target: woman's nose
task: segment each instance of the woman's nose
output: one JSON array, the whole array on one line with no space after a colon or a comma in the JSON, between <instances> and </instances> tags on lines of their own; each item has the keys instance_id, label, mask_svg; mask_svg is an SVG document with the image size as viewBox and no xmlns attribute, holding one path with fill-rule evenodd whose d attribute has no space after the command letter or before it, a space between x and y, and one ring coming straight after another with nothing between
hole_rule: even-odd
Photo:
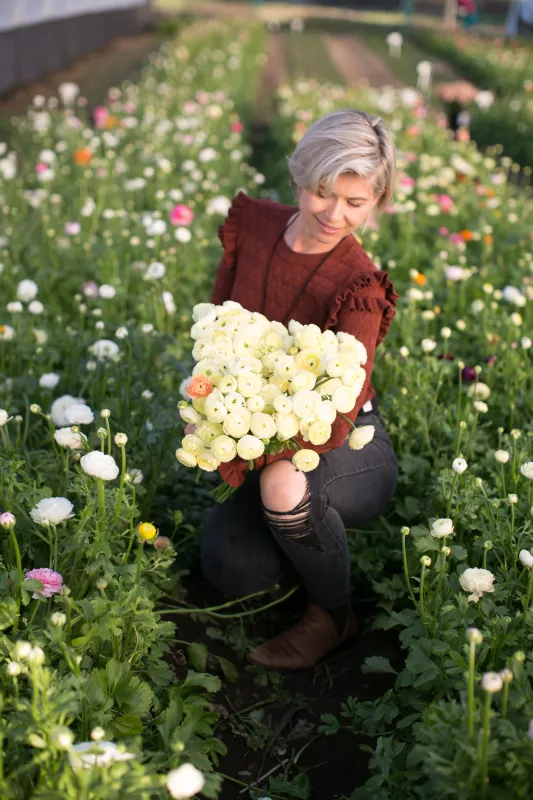
<instances>
[{"instance_id":1,"label":"woman's nose","mask_svg":"<svg viewBox=\"0 0 533 800\"><path fill-rule=\"evenodd\" d=\"M343 217L343 212L342 201L339 197L336 200L332 199L328 205L327 212L327 217L329 221L333 224L333 223L342 221Z\"/></svg>"}]
</instances>

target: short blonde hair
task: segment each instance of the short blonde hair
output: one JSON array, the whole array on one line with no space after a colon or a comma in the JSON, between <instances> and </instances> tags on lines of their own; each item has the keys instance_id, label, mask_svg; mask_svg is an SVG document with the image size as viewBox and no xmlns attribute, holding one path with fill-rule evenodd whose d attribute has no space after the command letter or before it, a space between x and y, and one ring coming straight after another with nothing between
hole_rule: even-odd
<instances>
[{"instance_id":1,"label":"short blonde hair","mask_svg":"<svg viewBox=\"0 0 533 800\"><path fill-rule=\"evenodd\" d=\"M370 181L375 194L379 199L376 205L378 214L384 210L393 197L395 181L395 149L392 137L379 116L352 109L342 109L327 114L314 123L306 132L288 159L291 185L297 200L299 188L304 188L315 193L321 184L327 193L331 192L336 179L342 174L354 174Z\"/></svg>"}]
</instances>

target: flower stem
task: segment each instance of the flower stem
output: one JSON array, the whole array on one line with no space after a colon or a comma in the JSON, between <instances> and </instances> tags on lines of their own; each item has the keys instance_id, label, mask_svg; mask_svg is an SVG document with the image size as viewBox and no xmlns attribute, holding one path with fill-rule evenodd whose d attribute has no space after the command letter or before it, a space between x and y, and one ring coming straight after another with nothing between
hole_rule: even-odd
<instances>
[{"instance_id":1,"label":"flower stem","mask_svg":"<svg viewBox=\"0 0 533 800\"><path fill-rule=\"evenodd\" d=\"M506 681L503 686L502 699L502 716L504 719L507 715L508 705L508 700L509 690L510 684Z\"/></svg>"},{"instance_id":2,"label":"flower stem","mask_svg":"<svg viewBox=\"0 0 533 800\"><path fill-rule=\"evenodd\" d=\"M10 538L14 550L17 569L17 583L15 595L17 606L17 615L13 624L13 632L16 633L18 626L20 614L21 597L22 587L22 568L20 551L17 538L14 529L13 524L9 529Z\"/></svg>"},{"instance_id":3,"label":"flower stem","mask_svg":"<svg viewBox=\"0 0 533 800\"><path fill-rule=\"evenodd\" d=\"M456 472L455 471L449 498L447 506L446 515L447 518L450 518L450 512L454 493L456 482L458 477L458 473Z\"/></svg>"},{"instance_id":4,"label":"flower stem","mask_svg":"<svg viewBox=\"0 0 533 800\"><path fill-rule=\"evenodd\" d=\"M525 637L525 633L527 614L528 610L530 606L533 589L533 569L530 569L529 574L528 586L527 591L524 607L522 627L521 638L522 636L522 645Z\"/></svg>"},{"instance_id":5,"label":"flower stem","mask_svg":"<svg viewBox=\"0 0 533 800\"><path fill-rule=\"evenodd\" d=\"M426 567L422 564L421 576L420 580L419 603L419 611L422 622L424 629L425 635L429 638L428 630L427 630L425 614L424 603L424 595L425 581Z\"/></svg>"},{"instance_id":6,"label":"flower stem","mask_svg":"<svg viewBox=\"0 0 533 800\"><path fill-rule=\"evenodd\" d=\"M468 731L470 743L473 744L474 740L474 709L475 705L474 690L475 667L476 645L474 641L471 641L469 647L469 660L468 683Z\"/></svg>"},{"instance_id":7,"label":"flower stem","mask_svg":"<svg viewBox=\"0 0 533 800\"><path fill-rule=\"evenodd\" d=\"M407 562L406 543L406 536L402 533L402 548L404 571L405 577L410 597L416 610L418 611L418 605L416 601L410 580Z\"/></svg>"},{"instance_id":8,"label":"flower stem","mask_svg":"<svg viewBox=\"0 0 533 800\"><path fill-rule=\"evenodd\" d=\"M275 606L283 602L291 596L300 588L301 584L299 583L283 596L260 608L232 614L221 614L201 608L191 608L183 609L177 608L161 609L157 609L157 613L162 614L173 613L180 614L189 613L208 614L214 617L223 619L240 618L256 614ZM239 602L239 599L232 602Z\"/></svg>"},{"instance_id":9,"label":"flower stem","mask_svg":"<svg viewBox=\"0 0 533 800\"><path fill-rule=\"evenodd\" d=\"M136 582L137 587L140 585L142 566L142 557L144 545L144 541L142 539L139 543L137 554L137 563Z\"/></svg>"},{"instance_id":10,"label":"flower stem","mask_svg":"<svg viewBox=\"0 0 533 800\"><path fill-rule=\"evenodd\" d=\"M485 798L487 794L488 784L488 752L490 736L490 713L492 697L492 692L486 692L483 719L483 726L481 756L481 797Z\"/></svg>"},{"instance_id":11,"label":"flower stem","mask_svg":"<svg viewBox=\"0 0 533 800\"><path fill-rule=\"evenodd\" d=\"M125 479L126 467L126 453L125 446L121 447L122 454L121 475L120 480L119 491L117 499L113 521L113 524L115 524L119 514L123 491Z\"/></svg>"}]
</instances>

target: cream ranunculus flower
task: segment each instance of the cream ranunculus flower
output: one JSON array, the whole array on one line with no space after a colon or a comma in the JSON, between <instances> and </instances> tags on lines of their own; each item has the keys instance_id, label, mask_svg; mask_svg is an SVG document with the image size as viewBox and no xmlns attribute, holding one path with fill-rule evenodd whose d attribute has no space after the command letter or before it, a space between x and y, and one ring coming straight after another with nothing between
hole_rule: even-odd
<instances>
[{"instance_id":1,"label":"cream ranunculus flower","mask_svg":"<svg viewBox=\"0 0 533 800\"><path fill-rule=\"evenodd\" d=\"M460 584L463 590L471 593L468 598L468 602L478 602L485 593L494 592L494 584L495 576L489 571L485 569L475 568L467 568L461 575L459 579Z\"/></svg>"},{"instance_id":2,"label":"cream ranunculus flower","mask_svg":"<svg viewBox=\"0 0 533 800\"><path fill-rule=\"evenodd\" d=\"M328 423L332 425L335 420L337 415L335 407L331 400L322 400L318 407L316 415L317 420Z\"/></svg>"},{"instance_id":3,"label":"cream ranunculus flower","mask_svg":"<svg viewBox=\"0 0 533 800\"><path fill-rule=\"evenodd\" d=\"M201 438L194 434L187 434L182 440L182 448L188 452L193 454L197 456L204 451L204 443Z\"/></svg>"},{"instance_id":4,"label":"cream ranunculus flower","mask_svg":"<svg viewBox=\"0 0 533 800\"><path fill-rule=\"evenodd\" d=\"M222 393L226 394L237 391L237 382L236 378L232 375L224 375L220 380L217 387Z\"/></svg>"},{"instance_id":5,"label":"cream ranunculus flower","mask_svg":"<svg viewBox=\"0 0 533 800\"><path fill-rule=\"evenodd\" d=\"M276 414L274 418L276 423L277 431L279 438L283 440L287 440L296 436L299 432L299 420L293 412L288 414Z\"/></svg>"},{"instance_id":6,"label":"cream ranunculus flower","mask_svg":"<svg viewBox=\"0 0 533 800\"><path fill-rule=\"evenodd\" d=\"M245 408L230 412L224 420L223 425L223 429L226 434L235 438L240 438L248 433L250 429L252 413L246 408Z\"/></svg>"},{"instance_id":7,"label":"cream ranunculus flower","mask_svg":"<svg viewBox=\"0 0 533 800\"><path fill-rule=\"evenodd\" d=\"M264 411L263 410L265 406L265 402L264 398L259 395L248 397L246 401L246 406L252 413Z\"/></svg>"},{"instance_id":8,"label":"cream ranunculus flower","mask_svg":"<svg viewBox=\"0 0 533 800\"><path fill-rule=\"evenodd\" d=\"M214 456L222 463L227 463L235 458L237 451L236 441L230 437L224 434L214 439L211 443L211 450Z\"/></svg>"},{"instance_id":9,"label":"cream ranunculus flower","mask_svg":"<svg viewBox=\"0 0 533 800\"><path fill-rule=\"evenodd\" d=\"M273 404L274 408L278 413L283 414L287 414L291 413L293 408L292 399L286 395L280 395L275 398Z\"/></svg>"},{"instance_id":10,"label":"cream ranunculus flower","mask_svg":"<svg viewBox=\"0 0 533 800\"><path fill-rule=\"evenodd\" d=\"M224 400L224 404L229 411L233 411L238 410L245 407L246 401L244 397L240 392L236 391L230 391L225 395Z\"/></svg>"},{"instance_id":11,"label":"cream ranunculus flower","mask_svg":"<svg viewBox=\"0 0 533 800\"><path fill-rule=\"evenodd\" d=\"M276 423L272 416L259 412L252 414L251 427L252 434L260 439L270 439L276 436L277 430Z\"/></svg>"},{"instance_id":12,"label":"cream ranunculus flower","mask_svg":"<svg viewBox=\"0 0 533 800\"><path fill-rule=\"evenodd\" d=\"M316 375L307 370L300 370L295 374L291 380L291 390L294 395L297 391L307 390L313 390L316 384Z\"/></svg>"},{"instance_id":13,"label":"cream ranunculus flower","mask_svg":"<svg viewBox=\"0 0 533 800\"><path fill-rule=\"evenodd\" d=\"M333 378L341 378L345 371L351 367L353 367L353 365L348 354L342 353L336 353L336 354L326 357L324 362L326 374Z\"/></svg>"},{"instance_id":14,"label":"cream ranunculus flower","mask_svg":"<svg viewBox=\"0 0 533 800\"><path fill-rule=\"evenodd\" d=\"M485 383L479 382L473 384L468 388L467 393L468 397L477 399L482 400L487 400L491 393L490 389Z\"/></svg>"},{"instance_id":15,"label":"cream ranunculus flower","mask_svg":"<svg viewBox=\"0 0 533 800\"><path fill-rule=\"evenodd\" d=\"M197 459L195 455L187 451L182 448L178 448L175 452L176 459L186 467L197 467Z\"/></svg>"},{"instance_id":16,"label":"cream ranunculus flower","mask_svg":"<svg viewBox=\"0 0 533 800\"><path fill-rule=\"evenodd\" d=\"M119 475L119 468L112 456L95 450L83 456L80 460L80 465L84 472L91 476L105 480L113 480Z\"/></svg>"},{"instance_id":17,"label":"cream ranunculus flower","mask_svg":"<svg viewBox=\"0 0 533 800\"><path fill-rule=\"evenodd\" d=\"M317 376L319 376L323 374L325 370L324 363L324 357L322 351L318 348L307 348L300 351L294 358L295 363L297 370L301 370L308 371Z\"/></svg>"},{"instance_id":18,"label":"cream ranunculus flower","mask_svg":"<svg viewBox=\"0 0 533 800\"><path fill-rule=\"evenodd\" d=\"M352 387L340 386L333 390L331 397L331 399L337 411L345 414L351 411L354 407L357 399L357 395Z\"/></svg>"},{"instance_id":19,"label":"cream ranunculus flower","mask_svg":"<svg viewBox=\"0 0 533 800\"><path fill-rule=\"evenodd\" d=\"M289 379L282 379L274 375L269 378L269 383L277 386L280 388L281 392L286 393L289 391L291 383Z\"/></svg>"},{"instance_id":20,"label":"cream ranunculus flower","mask_svg":"<svg viewBox=\"0 0 533 800\"><path fill-rule=\"evenodd\" d=\"M336 334L331 330L327 330L322 333L320 347L325 354L332 355L338 351L339 343Z\"/></svg>"},{"instance_id":21,"label":"cream ranunculus flower","mask_svg":"<svg viewBox=\"0 0 533 800\"><path fill-rule=\"evenodd\" d=\"M263 349L264 352L272 352L281 349L282 345L282 337L274 331L269 331L264 335L260 341L260 349Z\"/></svg>"},{"instance_id":22,"label":"cream ranunculus flower","mask_svg":"<svg viewBox=\"0 0 533 800\"><path fill-rule=\"evenodd\" d=\"M205 409L205 414L210 422L217 423L222 423L224 419L228 414L228 410L224 403L223 397L220 399L212 394L206 398Z\"/></svg>"},{"instance_id":23,"label":"cream ranunculus flower","mask_svg":"<svg viewBox=\"0 0 533 800\"><path fill-rule=\"evenodd\" d=\"M166 787L174 800L185 800L192 798L200 792L206 783L202 773L195 767L191 763L186 763L168 773L166 781Z\"/></svg>"},{"instance_id":24,"label":"cream ranunculus flower","mask_svg":"<svg viewBox=\"0 0 533 800\"><path fill-rule=\"evenodd\" d=\"M253 460L264 454L264 445L260 438L253 435L247 434L240 438L237 444L237 453L243 460Z\"/></svg>"},{"instance_id":25,"label":"cream ranunculus flower","mask_svg":"<svg viewBox=\"0 0 533 800\"><path fill-rule=\"evenodd\" d=\"M332 429L330 424L320 421L314 421L309 427L307 433L307 440L316 446L324 444L331 438Z\"/></svg>"},{"instance_id":26,"label":"cream ranunculus flower","mask_svg":"<svg viewBox=\"0 0 533 800\"><path fill-rule=\"evenodd\" d=\"M510 457L510 453L504 450L497 450L494 454L495 458L499 463L504 464L508 462Z\"/></svg>"},{"instance_id":27,"label":"cream ranunculus flower","mask_svg":"<svg viewBox=\"0 0 533 800\"><path fill-rule=\"evenodd\" d=\"M449 518L442 518L435 520L432 524L431 536L437 539L450 536L454 533L454 528L453 521Z\"/></svg>"},{"instance_id":28,"label":"cream ranunculus flower","mask_svg":"<svg viewBox=\"0 0 533 800\"><path fill-rule=\"evenodd\" d=\"M192 313L192 317L195 323L205 316L210 315L210 319L214 320L216 317L215 309L215 305L211 303L197 303L193 308Z\"/></svg>"},{"instance_id":29,"label":"cream ranunculus flower","mask_svg":"<svg viewBox=\"0 0 533 800\"><path fill-rule=\"evenodd\" d=\"M318 392L309 390L302 390L295 393L293 400L293 411L299 419L315 418L321 399L321 398Z\"/></svg>"},{"instance_id":30,"label":"cream ranunculus flower","mask_svg":"<svg viewBox=\"0 0 533 800\"><path fill-rule=\"evenodd\" d=\"M263 386L260 392L260 396L265 400L265 408L263 409L265 413L270 412L273 408L273 402L275 398L282 394L281 390L278 385L272 384L267 384Z\"/></svg>"},{"instance_id":31,"label":"cream ranunculus flower","mask_svg":"<svg viewBox=\"0 0 533 800\"><path fill-rule=\"evenodd\" d=\"M196 341L193 347L192 354L196 362L201 360L210 358L213 354L213 350L211 340L206 338L201 338Z\"/></svg>"},{"instance_id":32,"label":"cream ranunculus flower","mask_svg":"<svg viewBox=\"0 0 533 800\"><path fill-rule=\"evenodd\" d=\"M254 336L252 331L248 332L243 331L241 332L237 332L233 337L232 343L233 351L239 356L255 356L259 349L259 336Z\"/></svg>"},{"instance_id":33,"label":"cream ranunculus flower","mask_svg":"<svg viewBox=\"0 0 533 800\"><path fill-rule=\"evenodd\" d=\"M209 446L214 439L223 434L223 428L221 424L211 422L205 419L200 425L198 425L195 431L195 435L202 440L204 444Z\"/></svg>"},{"instance_id":34,"label":"cream ranunculus flower","mask_svg":"<svg viewBox=\"0 0 533 800\"><path fill-rule=\"evenodd\" d=\"M521 549L519 555L519 559L522 565L530 571L533 566L533 556L529 550Z\"/></svg>"},{"instance_id":35,"label":"cream ranunculus flower","mask_svg":"<svg viewBox=\"0 0 533 800\"><path fill-rule=\"evenodd\" d=\"M199 413L194 407L190 406L186 406L179 409L179 413L182 420L188 424L197 424L201 421L202 417Z\"/></svg>"},{"instance_id":36,"label":"cream ranunculus flower","mask_svg":"<svg viewBox=\"0 0 533 800\"><path fill-rule=\"evenodd\" d=\"M533 461L529 461L521 465L520 470L522 475L529 480L533 480Z\"/></svg>"},{"instance_id":37,"label":"cream ranunculus flower","mask_svg":"<svg viewBox=\"0 0 533 800\"><path fill-rule=\"evenodd\" d=\"M208 450L204 450L203 452L197 455L197 466L204 471L208 472L212 472L217 470L220 462L216 457L212 451Z\"/></svg>"},{"instance_id":38,"label":"cream ranunculus flower","mask_svg":"<svg viewBox=\"0 0 533 800\"><path fill-rule=\"evenodd\" d=\"M298 370L298 367L294 356L289 355L285 355L276 360L274 371L274 375L283 380L287 380L292 379Z\"/></svg>"},{"instance_id":39,"label":"cream ranunculus flower","mask_svg":"<svg viewBox=\"0 0 533 800\"><path fill-rule=\"evenodd\" d=\"M239 374L237 381L238 385L238 392L245 398L257 395L261 390L263 383L261 376L253 372Z\"/></svg>"},{"instance_id":40,"label":"cream ranunculus flower","mask_svg":"<svg viewBox=\"0 0 533 800\"><path fill-rule=\"evenodd\" d=\"M296 345L302 350L309 348L320 348L322 337L322 333L319 327L314 324L305 325L294 334L289 325L289 332L296 337L295 338Z\"/></svg>"},{"instance_id":41,"label":"cream ranunculus flower","mask_svg":"<svg viewBox=\"0 0 533 800\"><path fill-rule=\"evenodd\" d=\"M314 469L318 466L320 459L320 455L313 450L305 449L301 449L296 452L292 459L292 462L296 469L300 471L307 472Z\"/></svg>"},{"instance_id":42,"label":"cream ranunculus flower","mask_svg":"<svg viewBox=\"0 0 533 800\"><path fill-rule=\"evenodd\" d=\"M330 397L332 394L334 389L343 385L340 378L330 378L317 386L317 390L322 397Z\"/></svg>"},{"instance_id":43,"label":"cream ranunculus flower","mask_svg":"<svg viewBox=\"0 0 533 800\"><path fill-rule=\"evenodd\" d=\"M360 450L373 440L375 432L375 426L371 425L367 425L365 426L358 426L351 431L348 441L350 449Z\"/></svg>"},{"instance_id":44,"label":"cream ranunculus flower","mask_svg":"<svg viewBox=\"0 0 533 800\"><path fill-rule=\"evenodd\" d=\"M354 336L345 332L340 332L336 334L339 342L339 351L346 353L353 354L354 360L358 361L361 365L365 365L368 357L366 348L362 342L361 342Z\"/></svg>"}]
</instances>

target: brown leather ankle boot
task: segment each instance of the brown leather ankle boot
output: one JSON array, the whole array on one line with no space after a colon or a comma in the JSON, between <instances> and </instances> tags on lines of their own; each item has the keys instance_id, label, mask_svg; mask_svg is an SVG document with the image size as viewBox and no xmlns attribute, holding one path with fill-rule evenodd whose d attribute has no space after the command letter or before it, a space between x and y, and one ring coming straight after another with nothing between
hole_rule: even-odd
<instances>
[{"instance_id":1,"label":"brown leather ankle boot","mask_svg":"<svg viewBox=\"0 0 533 800\"><path fill-rule=\"evenodd\" d=\"M247 655L251 662L271 669L292 670L310 668L326 655L357 634L359 627L358 619L353 611L349 610L343 633L340 637L334 621L325 609L310 603L305 613L296 625L266 642Z\"/></svg>"}]
</instances>

